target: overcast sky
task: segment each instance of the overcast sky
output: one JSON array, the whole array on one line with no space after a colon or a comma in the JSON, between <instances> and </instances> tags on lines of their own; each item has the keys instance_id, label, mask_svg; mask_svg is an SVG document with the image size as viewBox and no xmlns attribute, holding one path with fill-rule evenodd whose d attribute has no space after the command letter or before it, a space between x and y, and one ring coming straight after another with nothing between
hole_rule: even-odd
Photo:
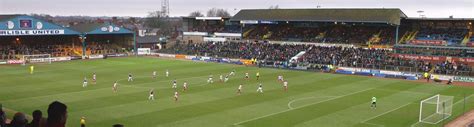
<instances>
[{"instance_id":1,"label":"overcast sky","mask_svg":"<svg viewBox=\"0 0 474 127\"><path fill-rule=\"evenodd\" d=\"M418 10L423 10L426 17L448 17L452 15L456 18L474 18L474 0L170 0L170 11L171 16L187 16L190 12L198 10L204 13L207 10L214 7L227 9L231 14L235 14L241 9L266 9L273 5L277 5L281 8L314 8L318 5L324 8L399 8L410 17L419 17ZM161 4L161 0L0 0L0 14L20 14L41 13L55 15L76 15L99 16L146 16L147 12L160 9Z\"/></svg>"}]
</instances>

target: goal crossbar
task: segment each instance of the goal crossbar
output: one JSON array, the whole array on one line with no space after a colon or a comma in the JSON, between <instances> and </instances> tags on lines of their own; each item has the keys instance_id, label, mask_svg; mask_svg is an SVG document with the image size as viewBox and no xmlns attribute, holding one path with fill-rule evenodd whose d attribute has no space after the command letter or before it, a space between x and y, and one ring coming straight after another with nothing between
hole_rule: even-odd
<instances>
[{"instance_id":1,"label":"goal crossbar","mask_svg":"<svg viewBox=\"0 0 474 127\"><path fill-rule=\"evenodd\" d=\"M451 96L445 96L438 94L423 100L421 102L420 100L420 105L419 122L432 124L436 124L447 118L451 116L452 110L452 105L453 97ZM424 109L424 107L426 108L428 109Z\"/></svg>"},{"instance_id":2,"label":"goal crossbar","mask_svg":"<svg viewBox=\"0 0 474 127\"><path fill-rule=\"evenodd\" d=\"M22 56L23 64L24 65L26 65L26 63L49 63L49 65L52 61L51 56L51 54L37 54L33 55L24 55Z\"/></svg>"}]
</instances>

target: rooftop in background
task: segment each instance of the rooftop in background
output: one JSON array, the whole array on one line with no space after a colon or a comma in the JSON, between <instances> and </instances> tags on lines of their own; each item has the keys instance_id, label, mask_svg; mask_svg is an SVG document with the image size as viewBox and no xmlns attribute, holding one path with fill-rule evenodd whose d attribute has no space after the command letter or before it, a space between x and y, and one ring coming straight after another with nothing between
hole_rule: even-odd
<instances>
[{"instance_id":1,"label":"rooftop in background","mask_svg":"<svg viewBox=\"0 0 474 127\"><path fill-rule=\"evenodd\" d=\"M396 8L386 8L382 9L372 8L363 9L357 8L345 8L343 9L339 8L335 9L329 8L319 8L317 9L256 9L242 10L235 15L231 20L232 21L254 20L259 21L303 21L326 22L355 22L378 23L384 23L391 24L400 25L400 20L407 17L400 9Z\"/></svg>"}]
</instances>

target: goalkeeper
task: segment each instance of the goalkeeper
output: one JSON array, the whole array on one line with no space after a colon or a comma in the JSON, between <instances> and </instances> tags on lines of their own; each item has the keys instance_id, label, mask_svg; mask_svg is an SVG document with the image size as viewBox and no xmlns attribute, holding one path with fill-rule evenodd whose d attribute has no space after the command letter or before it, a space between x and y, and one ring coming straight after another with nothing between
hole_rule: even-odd
<instances>
[{"instance_id":1,"label":"goalkeeper","mask_svg":"<svg viewBox=\"0 0 474 127\"><path fill-rule=\"evenodd\" d=\"M371 108L374 109L376 109L377 105L376 107L376 97L374 95L372 98Z\"/></svg>"},{"instance_id":2,"label":"goalkeeper","mask_svg":"<svg viewBox=\"0 0 474 127\"><path fill-rule=\"evenodd\" d=\"M34 72L34 66L32 64L30 67L30 74L33 74Z\"/></svg>"}]
</instances>

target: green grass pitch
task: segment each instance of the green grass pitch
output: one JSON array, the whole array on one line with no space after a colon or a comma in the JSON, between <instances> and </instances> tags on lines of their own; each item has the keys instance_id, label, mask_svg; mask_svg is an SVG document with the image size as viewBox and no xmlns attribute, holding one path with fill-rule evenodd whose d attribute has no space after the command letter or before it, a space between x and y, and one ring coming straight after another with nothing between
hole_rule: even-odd
<instances>
[{"instance_id":1,"label":"green grass pitch","mask_svg":"<svg viewBox=\"0 0 474 127\"><path fill-rule=\"evenodd\" d=\"M120 123L128 127L174 126L189 127L253 126L258 127L297 126L337 127L350 126L364 127L391 126L397 127L418 126L439 126L450 121L463 112L465 106L466 110L474 108L474 98L470 98L474 93L474 88L429 84L409 81L309 72L262 68L248 67L237 65L197 62L141 57L130 57L126 58L113 58L105 60L76 61L35 65L35 73L31 76L27 66L15 65L0 66L0 101L6 109L10 119L14 111L20 111L29 114L34 110L39 109L46 115L47 106L54 100L58 100L68 105L68 116L67 127L78 127L81 115L86 117L88 126L97 127L105 127ZM453 116L437 125L422 124L418 123L419 105L420 100L430 97L436 94L454 96ZM184 80L188 82L189 88L187 92L180 92L180 100L175 103L173 97L172 80L176 78L178 82L178 87L181 91ZM97 73L98 83L94 84L90 83L87 88L82 88L82 81L85 76L90 80L93 72ZM237 76L232 76L228 83L222 83L217 81L220 74L229 74L235 68ZM289 92L284 92L276 77L281 74L289 83ZM377 110L370 109L371 96L377 96ZM154 102L147 100L149 90L154 88L156 93ZM118 93L113 93L111 88L114 81L118 81L119 85ZM256 93L258 83L262 83L264 87L264 94ZM126 81L129 72L134 74L136 80L130 83ZM207 84L207 79L210 74L214 75L215 84ZM239 84L244 84L242 95L238 96L236 92ZM154 79L150 76L155 69L158 73L158 78ZM250 73L250 80L244 80L244 72ZM166 68L170 71L170 78L164 77ZM260 81L256 81L255 75L259 71L261 75ZM469 98L467 104L462 101L465 95Z\"/></svg>"}]
</instances>

